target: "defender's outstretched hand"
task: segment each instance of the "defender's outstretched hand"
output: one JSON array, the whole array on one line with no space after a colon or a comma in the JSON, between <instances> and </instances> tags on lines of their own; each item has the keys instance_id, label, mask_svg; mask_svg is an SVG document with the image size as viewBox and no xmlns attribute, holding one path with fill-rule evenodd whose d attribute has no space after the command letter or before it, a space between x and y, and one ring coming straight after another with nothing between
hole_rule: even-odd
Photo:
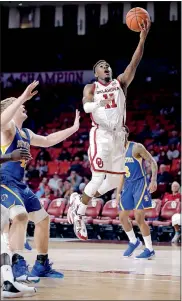
<instances>
[{"instance_id":1,"label":"defender's outstretched hand","mask_svg":"<svg viewBox=\"0 0 182 301\"><path fill-rule=\"evenodd\" d=\"M37 90L33 91L37 86L39 83L39 81L35 81L33 82L28 86L27 87L23 93L20 97L24 102L30 99L39 92Z\"/></svg>"},{"instance_id":2,"label":"defender's outstretched hand","mask_svg":"<svg viewBox=\"0 0 182 301\"><path fill-rule=\"evenodd\" d=\"M74 125L73 125L75 129L76 132L78 130L80 125L80 120L79 122L80 118L80 113L77 109L76 111L75 120L74 121Z\"/></svg>"},{"instance_id":3,"label":"defender's outstretched hand","mask_svg":"<svg viewBox=\"0 0 182 301\"><path fill-rule=\"evenodd\" d=\"M141 30L140 35L140 40L146 41L145 40L147 36L151 26L151 22L150 19L147 18L146 21L139 25Z\"/></svg>"}]
</instances>

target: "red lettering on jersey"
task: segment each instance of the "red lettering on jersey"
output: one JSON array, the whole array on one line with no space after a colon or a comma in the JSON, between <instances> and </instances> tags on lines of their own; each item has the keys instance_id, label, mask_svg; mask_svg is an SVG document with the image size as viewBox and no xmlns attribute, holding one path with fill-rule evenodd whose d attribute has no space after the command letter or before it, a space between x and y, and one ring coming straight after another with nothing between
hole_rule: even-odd
<instances>
[{"instance_id":1,"label":"red lettering on jersey","mask_svg":"<svg viewBox=\"0 0 182 301\"><path fill-rule=\"evenodd\" d=\"M112 99L112 100L111 104L107 104L105 107L105 109L116 108L117 106L116 102L115 104L115 99L113 98L114 94L112 93L108 94L104 94L103 97L106 99L108 99L108 95L110 99L111 97Z\"/></svg>"}]
</instances>

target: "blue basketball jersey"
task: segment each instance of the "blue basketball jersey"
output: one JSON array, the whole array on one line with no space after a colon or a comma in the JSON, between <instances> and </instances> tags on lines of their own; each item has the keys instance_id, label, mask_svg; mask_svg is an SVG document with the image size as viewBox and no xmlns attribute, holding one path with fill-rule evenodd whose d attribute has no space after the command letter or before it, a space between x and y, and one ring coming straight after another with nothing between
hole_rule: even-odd
<instances>
[{"instance_id":1,"label":"blue basketball jersey","mask_svg":"<svg viewBox=\"0 0 182 301\"><path fill-rule=\"evenodd\" d=\"M16 132L13 140L11 144L3 146L1 146L1 154L8 154L15 150L15 149L22 148L29 150L30 150L30 137L27 129L22 129L20 132L18 128L16 128ZM14 179L18 181L22 181L23 177L24 177L24 173L26 165L26 161L24 160L22 160L18 162L7 162L2 164L0 170L0 176L6 176Z\"/></svg>"},{"instance_id":2,"label":"blue basketball jersey","mask_svg":"<svg viewBox=\"0 0 182 301\"><path fill-rule=\"evenodd\" d=\"M133 149L133 148L136 143L134 142L129 141L127 147L126 146L125 163L125 182L130 181L135 181L142 178L146 176L144 163L144 159L142 158L137 159L132 155Z\"/></svg>"}]
</instances>

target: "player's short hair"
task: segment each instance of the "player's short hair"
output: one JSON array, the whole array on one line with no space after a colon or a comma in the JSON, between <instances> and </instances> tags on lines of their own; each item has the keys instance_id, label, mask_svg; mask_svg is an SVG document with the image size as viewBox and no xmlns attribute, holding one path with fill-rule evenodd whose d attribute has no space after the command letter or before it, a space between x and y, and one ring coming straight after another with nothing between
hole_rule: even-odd
<instances>
[{"instance_id":1,"label":"player's short hair","mask_svg":"<svg viewBox=\"0 0 182 301\"><path fill-rule=\"evenodd\" d=\"M8 107L17 99L13 97L10 98L8 98L6 99L1 101L0 104L0 111L1 113Z\"/></svg>"},{"instance_id":2,"label":"player's short hair","mask_svg":"<svg viewBox=\"0 0 182 301\"><path fill-rule=\"evenodd\" d=\"M106 62L106 60L100 60L93 66L93 70L95 74L95 70L98 65L99 64L103 62Z\"/></svg>"}]
</instances>

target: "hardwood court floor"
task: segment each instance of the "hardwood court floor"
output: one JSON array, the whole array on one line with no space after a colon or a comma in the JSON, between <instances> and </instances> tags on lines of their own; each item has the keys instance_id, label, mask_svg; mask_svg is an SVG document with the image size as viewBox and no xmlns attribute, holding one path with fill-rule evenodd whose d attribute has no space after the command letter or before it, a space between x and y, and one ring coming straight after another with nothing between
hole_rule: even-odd
<instances>
[{"instance_id":1,"label":"hardwood court floor","mask_svg":"<svg viewBox=\"0 0 182 301\"><path fill-rule=\"evenodd\" d=\"M109 244L65 242L50 242L49 258L54 262L54 268L63 271L65 275L65 279L42 279L36 286L38 291L36 296L28 299L35 300L180 300L180 247L171 246L155 247L156 253L155 259L151 260L136 260L132 257L126 259L122 257L123 250L127 246L120 244ZM25 257L30 265L33 265L36 254L35 250L29 253L25 253ZM140 252L136 250L136 254Z\"/></svg>"}]
</instances>

